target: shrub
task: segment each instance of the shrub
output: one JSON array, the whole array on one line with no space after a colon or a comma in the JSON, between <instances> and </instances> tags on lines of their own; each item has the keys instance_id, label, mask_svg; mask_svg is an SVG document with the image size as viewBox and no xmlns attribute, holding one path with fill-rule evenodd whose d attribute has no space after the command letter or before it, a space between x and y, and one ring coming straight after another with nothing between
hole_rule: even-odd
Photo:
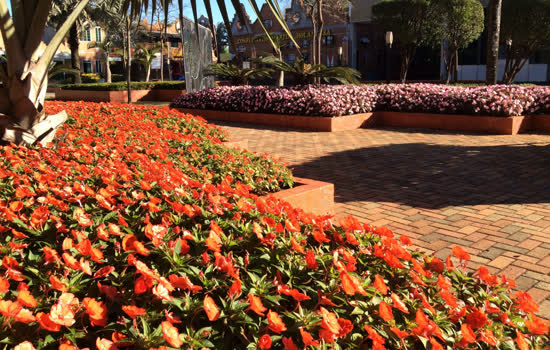
<instances>
[{"instance_id":1,"label":"shrub","mask_svg":"<svg viewBox=\"0 0 550 350\"><path fill-rule=\"evenodd\" d=\"M246 86L240 87L223 86L216 88L200 90L191 94L185 95L174 100L171 106L176 107L206 109L263 113L273 113L294 115L329 116L335 116L369 112L373 109L376 98L376 91L373 87L313 85L291 88L278 88L261 86L257 87Z\"/></svg>"},{"instance_id":2,"label":"shrub","mask_svg":"<svg viewBox=\"0 0 550 350\"><path fill-rule=\"evenodd\" d=\"M296 115L329 116L339 116L376 110L383 111L477 115L509 116L550 112L550 88L534 86L450 86L434 84L393 84L391 85L359 86L320 86L310 85L293 88L251 87L221 87L203 90L182 96L172 102L173 107L268 113L278 113Z\"/></svg>"},{"instance_id":3,"label":"shrub","mask_svg":"<svg viewBox=\"0 0 550 350\"><path fill-rule=\"evenodd\" d=\"M81 76L82 83L86 84L90 84L99 83L100 79L102 78L100 74L98 73L82 73Z\"/></svg>"},{"instance_id":4,"label":"shrub","mask_svg":"<svg viewBox=\"0 0 550 350\"><path fill-rule=\"evenodd\" d=\"M112 83L105 83L83 84L68 84L61 87L65 90L79 90L102 91L125 91L127 88L126 82L114 82ZM134 90L165 89L172 90L185 90L186 87L185 82L179 81L159 81L155 82L131 82L131 88Z\"/></svg>"},{"instance_id":5,"label":"shrub","mask_svg":"<svg viewBox=\"0 0 550 350\"><path fill-rule=\"evenodd\" d=\"M548 323L534 316L538 307L527 293L510 291L514 281L491 275L484 267L466 275L462 271L470 256L457 246L447 262L404 249L412 242L404 236L397 240L389 230L361 224L350 216L337 227L328 216L311 216L271 197L263 198L253 193L257 184L286 181L286 171L268 158L226 149L219 145L222 133L200 119L163 109L113 104L71 103L50 103L45 107L50 114L66 108L72 117L60 133L59 141L49 149L6 146L0 149L0 231L2 267L0 313L4 318L0 334L3 343L20 349L129 348L135 349L174 348L255 349L313 347L340 349L540 349L549 343Z\"/></svg>"}]
</instances>

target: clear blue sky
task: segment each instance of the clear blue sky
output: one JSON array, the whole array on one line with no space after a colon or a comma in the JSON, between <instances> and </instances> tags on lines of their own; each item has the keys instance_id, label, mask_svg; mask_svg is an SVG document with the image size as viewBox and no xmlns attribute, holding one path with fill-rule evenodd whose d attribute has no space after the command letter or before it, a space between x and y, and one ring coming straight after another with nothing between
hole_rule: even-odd
<instances>
[{"instance_id":1,"label":"clear blue sky","mask_svg":"<svg viewBox=\"0 0 550 350\"><path fill-rule=\"evenodd\" d=\"M211 1L214 20L216 24L223 21L222 17L217 5L217 1ZM252 21L256 19L254 12L248 1L244 0L240 0L245 6L246 10ZM229 19L231 21L233 18L235 12L232 5L230 0L224 0L227 6ZM206 15L206 11L203 3L201 0L197 1L198 5L198 16L202 15ZM184 1L184 7L187 3L187 8L185 12L186 17L193 18L191 7L189 1ZM261 7L264 2L263 0L258 0L258 6ZM11 0L8 0L8 4L11 12ZM173 7L177 8L177 1L174 1ZM279 1L280 4L284 3L286 1Z\"/></svg>"}]
</instances>

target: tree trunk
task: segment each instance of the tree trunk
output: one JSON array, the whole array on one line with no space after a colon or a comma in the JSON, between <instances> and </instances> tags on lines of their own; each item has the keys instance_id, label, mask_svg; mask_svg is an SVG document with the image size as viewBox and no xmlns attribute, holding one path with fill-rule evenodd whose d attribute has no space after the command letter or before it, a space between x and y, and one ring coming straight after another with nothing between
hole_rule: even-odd
<instances>
[{"instance_id":1,"label":"tree trunk","mask_svg":"<svg viewBox=\"0 0 550 350\"><path fill-rule=\"evenodd\" d=\"M281 70L279 74L278 87L284 87L284 79L285 75L283 70ZM278 55L280 60L282 61L282 52L279 47L278 51Z\"/></svg>"},{"instance_id":2,"label":"tree trunk","mask_svg":"<svg viewBox=\"0 0 550 350\"><path fill-rule=\"evenodd\" d=\"M458 81L458 70L459 60L458 53L458 49L455 49L454 54L454 70L453 68L454 76L454 82L457 83Z\"/></svg>"},{"instance_id":3,"label":"tree trunk","mask_svg":"<svg viewBox=\"0 0 550 350\"><path fill-rule=\"evenodd\" d=\"M323 0L319 0L318 5L318 18L319 16L318 23L318 27L319 25L318 32L318 47L319 53L318 51L319 63L321 63L322 62L321 57L321 49L323 33L324 26L323 9ZM327 67L328 66L328 62L326 62ZM320 84L320 78L318 78L319 82Z\"/></svg>"},{"instance_id":4,"label":"tree trunk","mask_svg":"<svg viewBox=\"0 0 550 350\"><path fill-rule=\"evenodd\" d=\"M487 85L493 85L497 83L498 71L497 73L498 59L500 28L501 14L502 0L490 0L488 7L488 47L487 58L486 81Z\"/></svg>"},{"instance_id":5,"label":"tree trunk","mask_svg":"<svg viewBox=\"0 0 550 350\"><path fill-rule=\"evenodd\" d=\"M408 71L410 64L414 56L416 51L416 47L410 48L403 48L401 51L401 65L400 76L402 84L405 84L406 82Z\"/></svg>"},{"instance_id":6,"label":"tree trunk","mask_svg":"<svg viewBox=\"0 0 550 350\"><path fill-rule=\"evenodd\" d=\"M183 12L183 2L182 0L178 0L179 13L180 29L180 36L182 48L181 47L182 53L182 59L180 62L182 66L182 70L184 75L185 75L185 67L183 58L184 56L184 26L183 19L184 21Z\"/></svg>"},{"instance_id":7,"label":"tree trunk","mask_svg":"<svg viewBox=\"0 0 550 350\"><path fill-rule=\"evenodd\" d=\"M164 42L164 38L163 40L162 35L161 33L161 37L160 54L160 80L163 81L164 81Z\"/></svg>"},{"instance_id":8,"label":"tree trunk","mask_svg":"<svg viewBox=\"0 0 550 350\"><path fill-rule=\"evenodd\" d=\"M172 79L171 63L170 58L170 44L168 40L166 41L167 51L167 64L168 76L168 80L171 81Z\"/></svg>"},{"instance_id":9,"label":"tree trunk","mask_svg":"<svg viewBox=\"0 0 550 350\"><path fill-rule=\"evenodd\" d=\"M150 63L147 67L146 76L146 82L149 82L150 79L151 65Z\"/></svg>"},{"instance_id":10,"label":"tree trunk","mask_svg":"<svg viewBox=\"0 0 550 350\"><path fill-rule=\"evenodd\" d=\"M126 39L127 61L126 71L127 77L126 75L127 87L127 102L130 103L132 102L131 93L131 66L132 62L131 55L131 19L129 15L127 15L126 18L126 26L127 32Z\"/></svg>"},{"instance_id":11,"label":"tree trunk","mask_svg":"<svg viewBox=\"0 0 550 350\"><path fill-rule=\"evenodd\" d=\"M110 54L106 53L106 79L107 83L111 83L112 81L112 77L109 60L109 55Z\"/></svg>"},{"instance_id":12,"label":"tree trunk","mask_svg":"<svg viewBox=\"0 0 550 350\"><path fill-rule=\"evenodd\" d=\"M311 63L314 65L318 64L317 55L317 34L318 28L315 10L312 10L312 16L311 16L313 27L313 39L311 45L312 54L311 55Z\"/></svg>"},{"instance_id":13,"label":"tree trunk","mask_svg":"<svg viewBox=\"0 0 550 350\"><path fill-rule=\"evenodd\" d=\"M75 22L70 28L69 32L68 41L69 46L71 53L71 68L76 69L80 72L74 75L74 84L82 84L80 73L81 66L80 65L79 46L78 27Z\"/></svg>"}]
</instances>

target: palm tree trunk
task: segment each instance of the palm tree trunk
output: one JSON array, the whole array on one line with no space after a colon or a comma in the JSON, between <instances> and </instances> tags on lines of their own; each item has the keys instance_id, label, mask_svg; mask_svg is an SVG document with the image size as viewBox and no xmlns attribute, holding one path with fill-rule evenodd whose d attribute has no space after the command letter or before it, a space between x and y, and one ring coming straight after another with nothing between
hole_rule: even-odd
<instances>
[{"instance_id":1,"label":"palm tree trunk","mask_svg":"<svg viewBox=\"0 0 550 350\"><path fill-rule=\"evenodd\" d=\"M107 51L106 56L106 79L107 83L111 83L112 81L112 75L110 67L109 58L109 54Z\"/></svg>"},{"instance_id":2,"label":"palm tree trunk","mask_svg":"<svg viewBox=\"0 0 550 350\"><path fill-rule=\"evenodd\" d=\"M76 23L75 23L70 27L68 39L69 46L71 53L71 67L78 70L79 74L74 75L74 84L81 84L80 68L81 68L80 64L79 47L78 27Z\"/></svg>"},{"instance_id":3,"label":"palm tree trunk","mask_svg":"<svg viewBox=\"0 0 550 350\"><path fill-rule=\"evenodd\" d=\"M149 82L150 79L151 65L150 63L147 67L146 78L146 82Z\"/></svg>"},{"instance_id":4,"label":"palm tree trunk","mask_svg":"<svg viewBox=\"0 0 550 350\"><path fill-rule=\"evenodd\" d=\"M162 38L162 34L161 32L161 36L160 55L160 80L163 81L164 81L164 39Z\"/></svg>"},{"instance_id":5,"label":"palm tree trunk","mask_svg":"<svg viewBox=\"0 0 550 350\"><path fill-rule=\"evenodd\" d=\"M127 61L126 70L127 92L128 96L127 97L127 102L130 103L132 102L131 93L131 47L130 49L131 43L131 36L130 38L131 32L131 19L129 14L127 14L126 19L126 30L127 28L126 39Z\"/></svg>"},{"instance_id":6,"label":"palm tree trunk","mask_svg":"<svg viewBox=\"0 0 550 350\"><path fill-rule=\"evenodd\" d=\"M501 14L502 0L490 0L488 7L488 47L487 58L486 81L487 85L493 85L497 83L497 76L498 56L499 46L500 28Z\"/></svg>"},{"instance_id":7,"label":"palm tree trunk","mask_svg":"<svg viewBox=\"0 0 550 350\"><path fill-rule=\"evenodd\" d=\"M283 70L281 70L279 74L278 87L284 87L284 81L285 75ZM280 60L282 61L282 52L280 48L278 50L278 55Z\"/></svg>"}]
</instances>

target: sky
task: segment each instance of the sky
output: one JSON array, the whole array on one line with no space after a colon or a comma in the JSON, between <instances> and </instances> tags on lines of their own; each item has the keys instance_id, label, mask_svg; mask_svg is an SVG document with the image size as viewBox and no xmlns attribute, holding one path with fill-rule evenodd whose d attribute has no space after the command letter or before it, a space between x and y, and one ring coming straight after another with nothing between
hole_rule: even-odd
<instances>
[{"instance_id":1,"label":"sky","mask_svg":"<svg viewBox=\"0 0 550 350\"><path fill-rule=\"evenodd\" d=\"M217 5L217 1L211 1L214 21L216 24L223 21L222 17ZM252 8L247 0L240 0L245 5L246 11L252 21L256 20L256 17ZM228 13L229 19L231 22L235 13L232 4L230 0L224 0L228 9ZM205 15L206 17L206 9L202 0L197 1L198 12L198 16ZM187 7L184 13L185 16L192 19L193 16L189 0L184 1L184 7L187 3ZM289 3L289 0L279 0L279 4L284 12L284 5ZM257 0L258 5L261 9L261 7L265 1L261 0ZM177 1L173 1L173 5L177 10ZM8 4L11 12L11 0L8 0Z\"/></svg>"}]
</instances>

